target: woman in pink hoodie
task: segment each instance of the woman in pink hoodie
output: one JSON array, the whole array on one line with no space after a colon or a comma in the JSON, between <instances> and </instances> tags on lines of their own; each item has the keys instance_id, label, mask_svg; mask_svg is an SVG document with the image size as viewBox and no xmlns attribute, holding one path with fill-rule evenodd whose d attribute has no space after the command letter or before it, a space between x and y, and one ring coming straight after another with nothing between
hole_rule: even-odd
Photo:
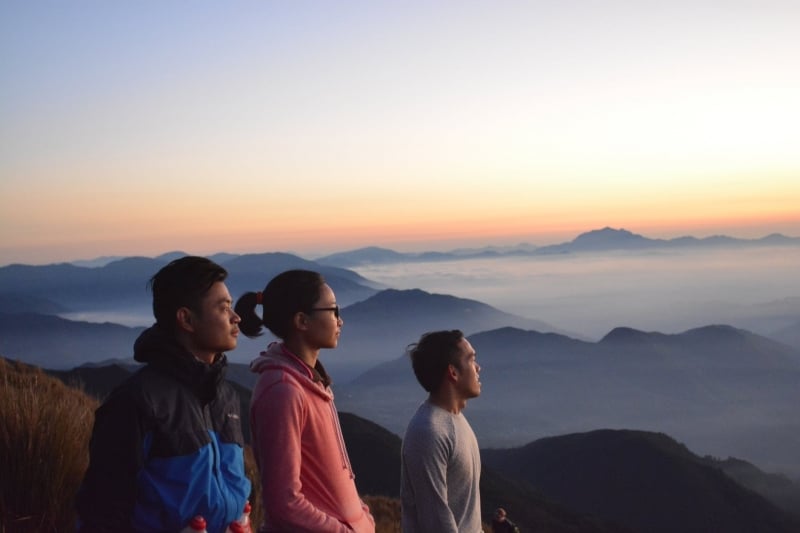
<instances>
[{"instance_id":1,"label":"woman in pink hoodie","mask_svg":"<svg viewBox=\"0 0 800 533\"><path fill-rule=\"evenodd\" d=\"M353 472L342 435L329 377L318 358L321 348L336 348L343 323L334 293L319 273L305 270L289 270L273 278L261 292L247 292L236 301L235 311L241 318L240 331L251 338L260 336L264 326L283 342L274 342L251 363L251 370L260 374L252 396L250 414L253 452L260 472L265 520L259 532L375 532L374 519L357 493ZM261 318L255 311L260 304L263 310Z\"/></svg>"}]
</instances>

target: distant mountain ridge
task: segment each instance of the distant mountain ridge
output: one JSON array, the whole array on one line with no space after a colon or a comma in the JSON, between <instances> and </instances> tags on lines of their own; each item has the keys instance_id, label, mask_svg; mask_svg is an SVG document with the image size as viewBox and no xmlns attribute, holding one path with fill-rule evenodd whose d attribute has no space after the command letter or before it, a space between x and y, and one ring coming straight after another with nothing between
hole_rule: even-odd
<instances>
[{"instance_id":1,"label":"distant mountain ridge","mask_svg":"<svg viewBox=\"0 0 800 533\"><path fill-rule=\"evenodd\" d=\"M133 343L145 327L133 328L111 323L93 323L63 319L57 316L34 313L0 313L0 355L12 359L20 360L26 363L47 368L66 369L82 365L88 362L112 359L124 359L133 357Z\"/></svg>"},{"instance_id":2,"label":"distant mountain ridge","mask_svg":"<svg viewBox=\"0 0 800 533\"><path fill-rule=\"evenodd\" d=\"M65 263L37 266L16 264L0 267L0 309L9 309L11 301L16 305L15 312L51 313L55 308L63 312L99 311L122 308L138 312L144 316L151 315L151 298L147 286L149 280L159 269L175 258L185 255L181 252L171 252L154 258L140 257L125 257L97 267L83 267ZM261 290L272 277L285 270L299 268L320 271L337 290L337 297L342 305L365 299L379 290L373 283L352 271L332 266L323 265L290 254L276 253L239 255L219 254L213 256L229 273L226 283L233 297L237 298L244 292Z\"/></svg>"},{"instance_id":3,"label":"distant mountain ridge","mask_svg":"<svg viewBox=\"0 0 800 533\"><path fill-rule=\"evenodd\" d=\"M418 289L406 290L385 289L349 306L342 305L343 333L337 351L322 358L337 382L345 381L379 363L391 360L403 352L407 345L417 340L420 333L429 329L461 329L469 334L505 326L552 331L557 329L545 322L509 314L478 301L440 294L432 294ZM5 313L0 313L0 354L50 368L67 368L110 359L123 359L131 357L133 343L144 327L133 328L109 323L101 324L62 318L41 313ZM249 362L273 339L266 331L264 336L252 340L240 334L238 347L227 355L232 361ZM360 293L359 286L355 286L350 294ZM235 265L238 272L242 265Z\"/></svg>"},{"instance_id":4,"label":"distant mountain ridge","mask_svg":"<svg viewBox=\"0 0 800 533\"><path fill-rule=\"evenodd\" d=\"M402 290L387 289L378 292L368 298L342 308L343 328L337 349L331 352L323 351L320 358L337 383L346 382L374 366L393 359L403 353L408 345L416 341L422 332L437 329L462 329L467 335L506 326L547 331L558 331L555 327L542 321L521 317L501 311L479 301L442 294L429 293L419 289ZM253 359L272 339L270 334L253 340L240 336L239 346L230 356L237 361Z\"/></svg>"},{"instance_id":5,"label":"distant mountain ridge","mask_svg":"<svg viewBox=\"0 0 800 533\"><path fill-rule=\"evenodd\" d=\"M535 246L525 243L516 246L479 248L441 252L400 253L390 249L372 246L337 253L318 258L317 263L349 268L371 264L390 264L394 263L442 261L491 257L542 255L606 251L690 248L780 246L800 246L800 238L786 236L779 234L771 234L758 239L743 239L719 235L702 238L687 236L670 239L653 239L626 230L606 227L580 234L571 241L555 245Z\"/></svg>"},{"instance_id":6,"label":"distant mountain ridge","mask_svg":"<svg viewBox=\"0 0 800 533\"><path fill-rule=\"evenodd\" d=\"M515 316L478 301L448 295L431 293L418 289L403 290L386 289L367 299L349 306L343 310L344 326L339 349L355 356L361 355L374 363L379 359L389 360L384 353L401 354L407 345L418 340L420 332L434 330L460 329L469 334L506 326L550 331L557 329L542 321Z\"/></svg>"},{"instance_id":7,"label":"distant mountain ridge","mask_svg":"<svg viewBox=\"0 0 800 533\"><path fill-rule=\"evenodd\" d=\"M489 245L481 247L462 248L443 251L401 252L378 246L366 246L302 260L329 266L348 268L368 264L385 264L407 262L444 261L471 258L587 252L663 248L704 247L727 247L790 246L800 245L800 238L774 233L758 238L740 238L724 235L715 235L700 238L687 235L669 239L650 238L625 229L606 226L578 234L573 240L551 245L537 245L525 242L513 245ZM38 266L47 267L68 265L79 268L103 268L111 264L134 258L149 259L162 264L181 256L190 254L180 251L172 251L150 258L135 256L101 256L96 258L57 262L44 265L31 265L16 263L0 266L0 270L9 267L25 267ZM267 253L250 253L238 254L220 252L207 256L221 265L242 256L263 256ZM300 257L296 254L275 252L280 255Z\"/></svg>"}]
</instances>

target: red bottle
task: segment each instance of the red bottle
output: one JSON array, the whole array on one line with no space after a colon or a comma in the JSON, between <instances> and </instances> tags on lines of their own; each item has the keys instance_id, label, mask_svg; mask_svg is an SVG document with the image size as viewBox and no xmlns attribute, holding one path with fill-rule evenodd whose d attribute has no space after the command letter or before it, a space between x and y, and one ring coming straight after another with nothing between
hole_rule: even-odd
<instances>
[{"instance_id":1,"label":"red bottle","mask_svg":"<svg viewBox=\"0 0 800 533\"><path fill-rule=\"evenodd\" d=\"M226 533L252 533L251 525L250 521L251 505L249 501L246 501L243 511L243 513L240 518L230 524L226 530Z\"/></svg>"},{"instance_id":2,"label":"red bottle","mask_svg":"<svg viewBox=\"0 0 800 533\"><path fill-rule=\"evenodd\" d=\"M199 515L194 517L184 529L182 529L180 533L207 533L207 525L206 520L201 516Z\"/></svg>"}]
</instances>

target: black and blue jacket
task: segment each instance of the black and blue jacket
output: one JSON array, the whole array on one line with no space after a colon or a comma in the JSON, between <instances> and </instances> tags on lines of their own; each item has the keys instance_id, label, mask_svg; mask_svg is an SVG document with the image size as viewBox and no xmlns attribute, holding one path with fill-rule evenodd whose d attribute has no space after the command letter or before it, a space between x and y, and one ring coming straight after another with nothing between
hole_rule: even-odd
<instances>
[{"instance_id":1,"label":"black and blue jacket","mask_svg":"<svg viewBox=\"0 0 800 533\"><path fill-rule=\"evenodd\" d=\"M97 411L90 446L90 463L78 495L79 531L83 533L108 532L179 532L196 514L205 517L209 533L223 532L228 524L239 517L250 494L251 485L245 474L243 456L243 438L238 394L224 378L227 362L225 354L219 354L212 365L202 364L156 325L142 333L134 347L136 361L148 363L113 391Z\"/></svg>"}]
</instances>

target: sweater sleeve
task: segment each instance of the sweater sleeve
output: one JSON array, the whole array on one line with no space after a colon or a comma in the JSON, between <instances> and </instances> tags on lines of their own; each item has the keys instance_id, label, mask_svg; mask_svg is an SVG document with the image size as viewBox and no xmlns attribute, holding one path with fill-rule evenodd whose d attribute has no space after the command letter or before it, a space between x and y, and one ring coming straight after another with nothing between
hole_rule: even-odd
<instances>
[{"instance_id":1,"label":"sweater sleeve","mask_svg":"<svg viewBox=\"0 0 800 533\"><path fill-rule=\"evenodd\" d=\"M458 533L457 522L448 504L447 471L453 448L453 432L435 432L412 428L404 437L402 451L402 474L406 479L406 485L414 494L408 501L413 500L413 509L404 509L403 514L414 513L409 518L419 525L419 531L429 531Z\"/></svg>"},{"instance_id":2,"label":"sweater sleeve","mask_svg":"<svg viewBox=\"0 0 800 533\"><path fill-rule=\"evenodd\" d=\"M101 407L97 409L90 445L90 462L77 497L77 507L79 518L79 532L86 533L125 532L130 531L133 511L136 499L136 478L144 462L143 440L145 430L140 411L132 398L124 394L112 394Z\"/></svg>"},{"instance_id":3,"label":"sweater sleeve","mask_svg":"<svg viewBox=\"0 0 800 533\"><path fill-rule=\"evenodd\" d=\"M253 451L256 457L261 478L263 505L270 526L277 529L303 533L342 533L352 531L350 527L317 508L304 496L300 479L302 435L307 413L304 396L299 386L287 381L281 381L272 385L255 398L251 407L251 429L255 446Z\"/></svg>"}]
</instances>

